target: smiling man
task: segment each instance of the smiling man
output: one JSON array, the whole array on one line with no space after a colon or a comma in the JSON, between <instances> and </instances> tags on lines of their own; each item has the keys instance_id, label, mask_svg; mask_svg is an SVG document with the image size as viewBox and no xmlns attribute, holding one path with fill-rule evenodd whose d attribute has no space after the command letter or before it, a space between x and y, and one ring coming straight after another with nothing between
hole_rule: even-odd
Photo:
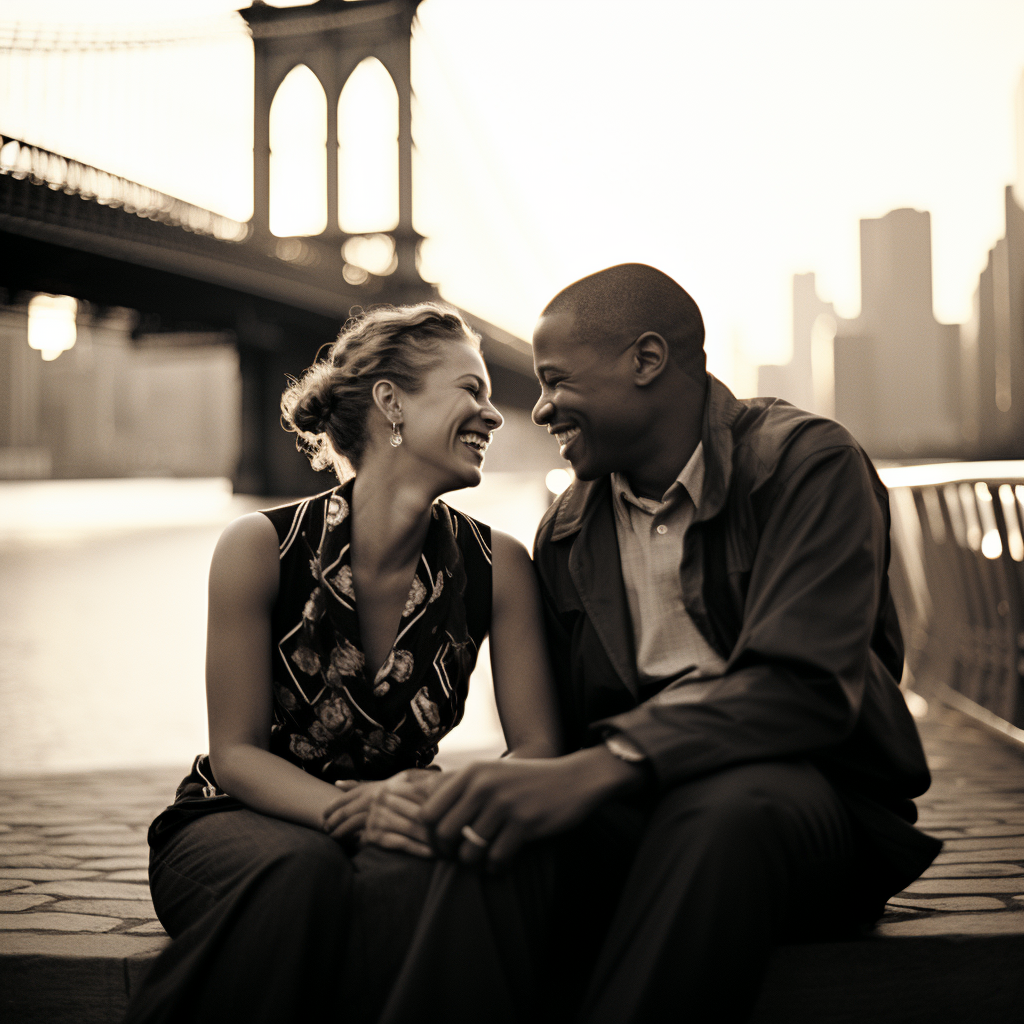
<instances>
[{"instance_id":1,"label":"smiling man","mask_svg":"<svg viewBox=\"0 0 1024 1024\"><path fill-rule=\"evenodd\" d=\"M750 1013L770 950L781 940L852 931L877 919L886 901L927 867L940 845L914 828L914 798L930 780L918 737L897 685L902 670L902 643L888 585L888 497L867 456L843 426L771 398L739 400L705 370L703 319L694 301L678 284L655 268L629 263L589 276L563 290L544 310L534 336L535 368L542 388L533 418L555 435L577 478L541 521L534 548L569 754L550 761L476 766L443 783L423 810L441 844L462 844L461 858L503 864L526 841L556 835L563 873L558 906L565 968L586 981L562 989L586 1022L741 1021Z\"/></svg>"}]
</instances>

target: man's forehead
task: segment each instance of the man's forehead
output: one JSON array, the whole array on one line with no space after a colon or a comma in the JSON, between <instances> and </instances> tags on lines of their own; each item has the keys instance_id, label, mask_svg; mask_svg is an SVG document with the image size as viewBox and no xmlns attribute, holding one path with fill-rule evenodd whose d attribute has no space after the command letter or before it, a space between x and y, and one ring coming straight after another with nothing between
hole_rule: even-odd
<instances>
[{"instance_id":1,"label":"man's forehead","mask_svg":"<svg viewBox=\"0 0 1024 1024\"><path fill-rule=\"evenodd\" d=\"M573 317L563 311L542 316L538 321L533 336L534 359L539 368L542 359L545 363L562 361L567 358L578 357L583 353L579 350L588 347L582 344L577 332Z\"/></svg>"}]
</instances>

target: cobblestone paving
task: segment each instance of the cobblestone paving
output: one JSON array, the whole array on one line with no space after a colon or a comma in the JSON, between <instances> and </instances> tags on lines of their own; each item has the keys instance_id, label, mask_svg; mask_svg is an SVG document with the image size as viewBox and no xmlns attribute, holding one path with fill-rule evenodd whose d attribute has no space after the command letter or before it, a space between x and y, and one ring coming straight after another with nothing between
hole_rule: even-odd
<instances>
[{"instance_id":1,"label":"cobblestone paving","mask_svg":"<svg viewBox=\"0 0 1024 1024\"><path fill-rule=\"evenodd\" d=\"M100 772L54 776L0 779L0 953L69 953L79 956L122 956L156 950L166 941L148 891L146 831L150 819L166 804L186 766L181 769ZM892 900L878 930L887 935L1024 932L1024 755L954 712L933 706L920 725L935 780L920 804L920 827L945 841L945 848L925 875Z\"/></svg>"}]
</instances>

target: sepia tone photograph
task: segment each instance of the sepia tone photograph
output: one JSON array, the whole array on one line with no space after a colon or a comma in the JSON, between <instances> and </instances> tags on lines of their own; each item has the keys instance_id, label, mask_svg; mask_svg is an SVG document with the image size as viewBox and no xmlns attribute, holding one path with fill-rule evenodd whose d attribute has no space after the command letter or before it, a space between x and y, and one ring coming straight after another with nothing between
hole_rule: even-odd
<instances>
[{"instance_id":1,"label":"sepia tone photograph","mask_svg":"<svg viewBox=\"0 0 1024 1024\"><path fill-rule=\"evenodd\" d=\"M1024 1020L1024 6L1013 0L719 0L317 0L310 2L4 0L0 7L0 1017L11 1024L1011 1024Z\"/></svg>"}]
</instances>

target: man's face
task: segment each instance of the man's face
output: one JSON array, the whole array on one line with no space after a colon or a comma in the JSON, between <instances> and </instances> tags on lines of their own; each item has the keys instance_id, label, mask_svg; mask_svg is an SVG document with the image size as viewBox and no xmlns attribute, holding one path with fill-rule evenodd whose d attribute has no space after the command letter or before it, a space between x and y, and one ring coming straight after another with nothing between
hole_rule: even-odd
<instances>
[{"instance_id":1,"label":"man's face","mask_svg":"<svg viewBox=\"0 0 1024 1024\"><path fill-rule=\"evenodd\" d=\"M629 469L638 437L642 435L643 393L633 385L631 370L631 338L614 341L577 337L571 316L557 313L540 319L533 335L534 369L541 386L541 395L532 413L535 422L546 427L559 441L560 453L572 466L577 477L586 480Z\"/></svg>"}]
</instances>

